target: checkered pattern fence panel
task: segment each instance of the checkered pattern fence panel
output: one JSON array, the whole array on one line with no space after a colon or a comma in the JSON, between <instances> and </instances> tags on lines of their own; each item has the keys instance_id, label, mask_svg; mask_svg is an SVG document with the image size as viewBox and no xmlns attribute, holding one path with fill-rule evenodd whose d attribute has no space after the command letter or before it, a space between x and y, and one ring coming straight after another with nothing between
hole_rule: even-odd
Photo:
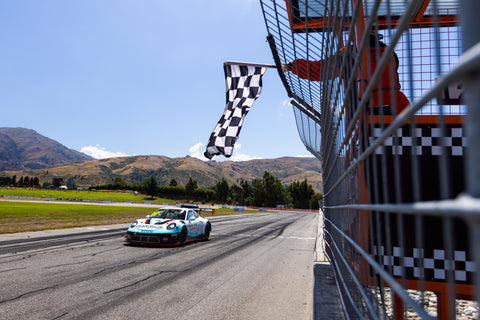
<instances>
[{"instance_id":1,"label":"checkered pattern fence panel","mask_svg":"<svg viewBox=\"0 0 480 320\"><path fill-rule=\"evenodd\" d=\"M414 155L425 155L442 156L442 148L446 148L446 154L453 156L463 156L467 147L467 139L464 133L464 128L460 125L446 127L446 132L442 132L441 128L430 125L418 125L412 133L411 127L403 127L396 130L396 134L386 139L383 145L385 147L376 149L376 154ZM381 136L383 129L379 127L373 129L373 133L369 138L370 144L377 138Z\"/></svg>"},{"instance_id":2,"label":"checkered pattern fence panel","mask_svg":"<svg viewBox=\"0 0 480 320\"><path fill-rule=\"evenodd\" d=\"M438 281L443 282L447 281L447 273L452 270L454 279L458 283L473 283L474 278L474 274L476 270L474 261L467 251L457 250L454 251L452 259L448 259L444 249L404 248L398 247L394 247L389 254L384 246L374 248L374 254L387 271L391 266L393 275L398 278L405 277L408 279L423 279L427 281Z\"/></svg>"}]
</instances>

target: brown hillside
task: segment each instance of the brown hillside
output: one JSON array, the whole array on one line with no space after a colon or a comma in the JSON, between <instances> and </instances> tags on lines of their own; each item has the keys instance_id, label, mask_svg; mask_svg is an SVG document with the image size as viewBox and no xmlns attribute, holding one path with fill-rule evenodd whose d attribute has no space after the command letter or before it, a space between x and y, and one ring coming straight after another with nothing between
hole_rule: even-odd
<instances>
[{"instance_id":1,"label":"brown hillside","mask_svg":"<svg viewBox=\"0 0 480 320\"><path fill-rule=\"evenodd\" d=\"M242 180L250 181L256 178L262 178L265 170L281 180L284 185L288 185L295 181L307 180L317 192L321 192L321 171L320 162L317 158L293 157L286 157L275 159L261 159L239 162L228 161L218 162L212 161L206 162L192 157L174 158L150 155L148 156L136 156L104 159L80 162L56 166L43 169L15 171L6 171L0 172L2 176L21 176L38 177L41 184L45 182L51 182L53 178L61 178L80 187L113 183L114 177L120 177L129 184L140 183L146 177L155 177L160 185L168 185L172 179L176 180L180 186L185 186L190 177L198 182L199 187L206 187L213 186L224 178L232 185Z\"/></svg>"},{"instance_id":2,"label":"brown hillside","mask_svg":"<svg viewBox=\"0 0 480 320\"><path fill-rule=\"evenodd\" d=\"M40 134L33 130L24 128L14 128L2 127L0 130L0 171L7 170L19 170L38 169L61 164L72 163L79 161L92 160L93 158L80 152L68 148L54 140L48 138Z\"/></svg>"}]
</instances>

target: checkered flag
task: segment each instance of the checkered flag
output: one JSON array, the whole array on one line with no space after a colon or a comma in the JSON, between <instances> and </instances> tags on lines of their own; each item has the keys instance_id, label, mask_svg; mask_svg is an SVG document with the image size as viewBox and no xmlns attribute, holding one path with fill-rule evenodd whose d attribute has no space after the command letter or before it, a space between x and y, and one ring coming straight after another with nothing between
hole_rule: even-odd
<instances>
[{"instance_id":1,"label":"checkered flag","mask_svg":"<svg viewBox=\"0 0 480 320\"><path fill-rule=\"evenodd\" d=\"M223 114L214 129L210 137L204 156L211 160L213 156L222 154L226 157L230 157L233 152L234 145L238 138L243 122L244 118L261 92L262 84L262 75L266 72L267 66L246 65L232 64L224 64L224 68L226 81L226 105Z\"/></svg>"}]
</instances>

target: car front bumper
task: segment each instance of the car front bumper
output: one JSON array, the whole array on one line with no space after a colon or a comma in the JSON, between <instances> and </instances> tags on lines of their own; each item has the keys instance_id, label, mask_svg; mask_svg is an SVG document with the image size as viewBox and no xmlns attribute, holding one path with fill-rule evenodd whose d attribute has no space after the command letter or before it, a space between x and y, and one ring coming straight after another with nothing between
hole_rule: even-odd
<instances>
[{"instance_id":1,"label":"car front bumper","mask_svg":"<svg viewBox=\"0 0 480 320\"><path fill-rule=\"evenodd\" d=\"M156 233L154 234L150 233L146 233L126 231L125 240L127 243L136 244L159 245L174 245L179 243L179 233Z\"/></svg>"}]
</instances>

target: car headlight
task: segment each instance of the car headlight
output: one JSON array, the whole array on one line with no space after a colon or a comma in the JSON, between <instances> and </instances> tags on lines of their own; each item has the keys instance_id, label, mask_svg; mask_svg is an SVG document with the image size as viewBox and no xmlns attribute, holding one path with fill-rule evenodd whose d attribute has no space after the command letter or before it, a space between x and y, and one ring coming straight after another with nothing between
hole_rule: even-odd
<instances>
[{"instance_id":1,"label":"car headlight","mask_svg":"<svg viewBox=\"0 0 480 320\"><path fill-rule=\"evenodd\" d=\"M138 221L135 221L131 223L130 228L134 228L138 223Z\"/></svg>"},{"instance_id":2,"label":"car headlight","mask_svg":"<svg viewBox=\"0 0 480 320\"><path fill-rule=\"evenodd\" d=\"M176 223L172 223L167 226L167 230L171 230L175 228L176 227Z\"/></svg>"}]
</instances>

